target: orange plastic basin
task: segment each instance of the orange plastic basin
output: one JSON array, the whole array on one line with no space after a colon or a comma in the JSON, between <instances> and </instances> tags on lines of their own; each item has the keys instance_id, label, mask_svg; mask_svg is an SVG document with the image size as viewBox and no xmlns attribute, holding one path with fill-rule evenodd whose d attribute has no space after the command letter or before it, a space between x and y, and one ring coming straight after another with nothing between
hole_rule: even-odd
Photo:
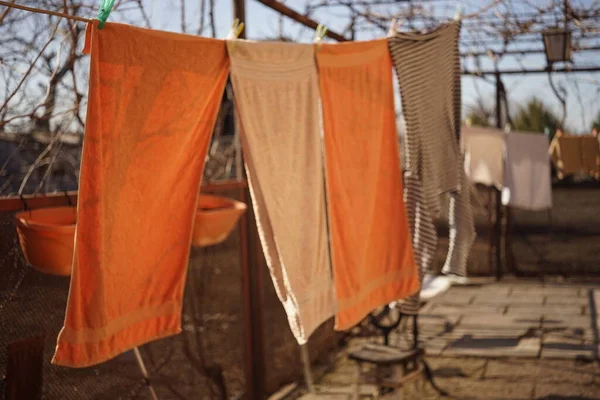
<instances>
[{"instance_id":1,"label":"orange plastic basin","mask_svg":"<svg viewBox=\"0 0 600 400\"><path fill-rule=\"evenodd\" d=\"M76 207L52 207L20 212L16 214L17 230L21 247L27 261L37 270L50 274L70 277L73 258L74 239L76 224Z\"/></svg>"},{"instance_id":2,"label":"orange plastic basin","mask_svg":"<svg viewBox=\"0 0 600 400\"><path fill-rule=\"evenodd\" d=\"M218 196L200 194L195 220L192 241L192 245L198 247L204 247L218 244L226 240L229 235L233 230L239 218L243 215L247 208L246 204L235 200Z\"/></svg>"}]
</instances>

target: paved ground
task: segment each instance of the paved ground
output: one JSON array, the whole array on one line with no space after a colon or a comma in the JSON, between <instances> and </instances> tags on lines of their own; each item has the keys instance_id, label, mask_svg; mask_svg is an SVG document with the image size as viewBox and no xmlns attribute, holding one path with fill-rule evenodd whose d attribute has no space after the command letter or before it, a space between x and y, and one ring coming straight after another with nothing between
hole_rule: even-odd
<instances>
[{"instance_id":1,"label":"paved ground","mask_svg":"<svg viewBox=\"0 0 600 400\"><path fill-rule=\"evenodd\" d=\"M454 287L424 307L420 318L421 336L428 354L450 356L557 358L572 359L577 358L598 359L600 326L597 310L600 303L600 286L547 284L522 280L511 283L492 284L462 287Z\"/></svg>"},{"instance_id":2,"label":"paved ground","mask_svg":"<svg viewBox=\"0 0 600 400\"><path fill-rule=\"evenodd\" d=\"M600 284L591 282L580 284L545 284L538 281L515 281L453 288L424 307L420 320L421 339L438 385L448 391L453 399L487 399L510 400L533 399L556 400L585 400L600 399L600 365L598 361L600 325L597 312L600 301ZM338 355L332 368L322 374L317 373L317 386L321 391L320 395L300 394L303 399L348 399L348 394L325 394L326 391L349 391L354 380L354 365L347 358L347 351L379 338L356 338ZM405 391L403 399L435 399L439 397L428 386L410 385ZM411 335L409 331L392 337L391 344L402 346ZM377 390L367 384L362 390L365 396L372 396ZM384 398L401 398L395 393Z\"/></svg>"}]
</instances>

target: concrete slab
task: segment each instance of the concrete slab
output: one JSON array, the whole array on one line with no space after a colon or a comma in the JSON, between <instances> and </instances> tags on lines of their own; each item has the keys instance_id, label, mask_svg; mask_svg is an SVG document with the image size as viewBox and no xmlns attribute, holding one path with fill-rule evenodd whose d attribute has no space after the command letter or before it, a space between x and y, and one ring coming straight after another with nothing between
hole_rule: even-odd
<instances>
[{"instance_id":1,"label":"concrete slab","mask_svg":"<svg viewBox=\"0 0 600 400\"><path fill-rule=\"evenodd\" d=\"M589 300L588 296L578 297L568 297L552 296L548 296L547 295L545 305L570 306L574 305L581 306L589 306Z\"/></svg>"},{"instance_id":2,"label":"concrete slab","mask_svg":"<svg viewBox=\"0 0 600 400\"><path fill-rule=\"evenodd\" d=\"M507 339L503 339L487 338L479 339L471 337L465 337L461 339L450 343L448 347L443 353L444 356L459 356L496 357L521 357L534 358L538 356L541 348L541 341L539 338Z\"/></svg>"},{"instance_id":3,"label":"concrete slab","mask_svg":"<svg viewBox=\"0 0 600 400\"><path fill-rule=\"evenodd\" d=\"M517 306L521 305L532 306L542 305L545 297L534 297L530 298L522 297L524 298L519 297L515 298L507 297L493 297L482 295L477 295L473 301L473 304L480 305L510 305Z\"/></svg>"},{"instance_id":4,"label":"concrete slab","mask_svg":"<svg viewBox=\"0 0 600 400\"><path fill-rule=\"evenodd\" d=\"M536 361L521 359L502 359L498 360L489 360L486 367L484 375L484 379L495 379L512 377L517 376L522 379L533 380L539 373L538 363Z\"/></svg>"},{"instance_id":5,"label":"concrete slab","mask_svg":"<svg viewBox=\"0 0 600 400\"><path fill-rule=\"evenodd\" d=\"M463 358L436 357L438 358L432 358L427 361L437 379L439 377L445 377L449 378L456 377L467 377L476 379L480 379L483 373L486 368L487 360L479 358L461 357Z\"/></svg>"},{"instance_id":6,"label":"concrete slab","mask_svg":"<svg viewBox=\"0 0 600 400\"><path fill-rule=\"evenodd\" d=\"M558 306L556 305L546 305L526 306L523 305L519 306L509 306L506 315L531 315L538 316L536 315L553 316L570 316L570 317L583 315L583 307L575 305Z\"/></svg>"},{"instance_id":7,"label":"concrete slab","mask_svg":"<svg viewBox=\"0 0 600 400\"><path fill-rule=\"evenodd\" d=\"M543 295L561 297L580 297L582 292L580 287L562 286L555 286L533 287L525 287L515 286L511 293L511 297L518 296L539 295Z\"/></svg>"},{"instance_id":8,"label":"concrete slab","mask_svg":"<svg viewBox=\"0 0 600 400\"><path fill-rule=\"evenodd\" d=\"M521 315L466 315L461 320L459 326L463 328L468 327L475 327L482 328L502 326L515 326L513 327L522 326L535 328L539 328L541 323L541 318L533 316Z\"/></svg>"},{"instance_id":9,"label":"concrete slab","mask_svg":"<svg viewBox=\"0 0 600 400\"><path fill-rule=\"evenodd\" d=\"M347 400L349 395L354 394L354 385L353 387L354 380L350 380L347 385L317 385L315 388L315 393L316 397L309 398L304 400L319 399L337 399L341 397L325 397L328 396L346 396L342 398ZM361 384L359 389L361 397L365 396L372 397L377 395L378 391L377 386L370 384Z\"/></svg>"},{"instance_id":10,"label":"concrete slab","mask_svg":"<svg viewBox=\"0 0 600 400\"><path fill-rule=\"evenodd\" d=\"M530 400L534 389L534 383L525 381L513 382L508 382L489 380L478 380L462 378L435 378L440 387L451 387L452 389L450 394L452 399L479 399L481 398L503 400Z\"/></svg>"},{"instance_id":11,"label":"concrete slab","mask_svg":"<svg viewBox=\"0 0 600 400\"><path fill-rule=\"evenodd\" d=\"M444 338L439 338L427 341L421 345L425 348L426 355L435 356L440 356L443 352L448 346L450 339L443 337Z\"/></svg>"},{"instance_id":12,"label":"concrete slab","mask_svg":"<svg viewBox=\"0 0 600 400\"><path fill-rule=\"evenodd\" d=\"M573 399L590 400L600 398L600 385L591 384L589 385L565 384L545 383L541 383L535 386L535 398L540 399Z\"/></svg>"},{"instance_id":13,"label":"concrete slab","mask_svg":"<svg viewBox=\"0 0 600 400\"><path fill-rule=\"evenodd\" d=\"M434 298L431 302L435 304L463 305L471 304L472 301L475 296L472 294L458 294L445 294L441 296Z\"/></svg>"},{"instance_id":14,"label":"concrete slab","mask_svg":"<svg viewBox=\"0 0 600 400\"><path fill-rule=\"evenodd\" d=\"M475 305L463 306L453 305L437 304L431 309L430 313L443 314L465 315L482 314L502 314L504 311L504 307L501 307L489 305Z\"/></svg>"},{"instance_id":15,"label":"concrete slab","mask_svg":"<svg viewBox=\"0 0 600 400\"><path fill-rule=\"evenodd\" d=\"M551 315L545 316L542 322L542 327L546 329L555 329L559 328L570 329L574 329L578 328L583 329L592 329L593 319L589 316L580 316L566 315Z\"/></svg>"},{"instance_id":16,"label":"concrete slab","mask_svg":"<svg viewBox=\"0 0 600 400\"><path fill-rule=\"evenodd\" d=\"M512 327L509 326L505 327L487 327L477 328L459 327L444 336L449 338L458 339L465 336L470 336L474 338L517 338L525 336L531 329L525 326L518 327Z\"/></svg>"},{"instance_id":17,"label":"concrete slab","mask_svg":"<svg viewBox=\"0 0 600 400\"><path fill-rule=\"evenodd\" d=\"M553 341L570 340L575 341L579 341L585 343L593 343L595 337L594 332L590 329L574 328L554 329L550 330L543 328L544 338L548 340L548 342Z\"/></svg>"},{"instance_id":18,"label":"concrete slab","mask_svg":"<svg viewBox=\"0 0 600 400\"><path fill-rule=\"evenodd\" d=\"M541 357L545 359L547 358L554 359L587 359L592 360L594 357L595 345L587 345L571 343L566 343L569 341L565 341L561 343L544 343L542 347Z\"/></svg>"},{"instance_id":19,"label":"concrete slab","mask_svg":"<svg viewBox=\"0 0 600 400\"><path fill-rule=\"evenodd\" d=\"M431 311L427 313L419 315L418 319L419 327L429 325L446 325L444 324L456 325L460 318L460 314L444 314Z\"/></svg>"},{"instance_id":20,"label":"concrete slab","mask_svg":"<svg viewBox=\"0 0 600 400\"><path fill-rule=\"evenodd\" d=\"M584 385L593 383L596 377L600 377L600 365L596 363L582 363L576 360L566 361L563 359L545 359L542 361L537 362L539 372L537 376L537 381L546 383L550 382L557 383L565 383L582 384Z\"/></svg>"}]
</instances>

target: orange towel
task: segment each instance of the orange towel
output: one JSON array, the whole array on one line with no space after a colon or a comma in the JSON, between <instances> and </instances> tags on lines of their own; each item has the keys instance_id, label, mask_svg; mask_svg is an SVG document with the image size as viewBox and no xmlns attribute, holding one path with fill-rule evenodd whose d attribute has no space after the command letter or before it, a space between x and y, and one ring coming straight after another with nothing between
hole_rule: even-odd
<instances>
[{"instance_id":1,"label":"orange towel","mask_svg":"<svg viewBox=\"0 0 600 400\"><path fill-rule=\"evenodd\" d=\"M78 213L73 272L64 326L59 336L53 364L74 367L84 367L102 362L141 344L180 332L182 300L192 232L192 221L196 208L204 161L227 77L229 64L224 41L147 30L125 25L109 23L100 31L95 23L88 26L85 51L91 52L89 103L80 177Z\"/></svg>"},{"instance_id":2,"label":"orange towel","mask_svg":"<svg viewBox=\"0 0 600 400\"><path fill-rule=\"evenodd\" d=\"M419 278L413 254L403 199L403 191L395 117L391 61L386 40L324 45L317 52L323 108L326 176L332 252L338 311L336 318L336 330L347 329L358 323L375 308L415 293L419 288Z\"/></svg>"}]
</instances>

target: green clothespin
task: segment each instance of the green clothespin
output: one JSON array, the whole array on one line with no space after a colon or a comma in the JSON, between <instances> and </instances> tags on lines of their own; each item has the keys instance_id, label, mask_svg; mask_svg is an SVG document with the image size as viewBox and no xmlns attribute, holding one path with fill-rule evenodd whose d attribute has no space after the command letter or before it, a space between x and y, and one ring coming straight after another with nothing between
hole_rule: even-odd
<instances>
[{"instance_id":1,"label":"green clothespin","mask_svg":"<svg viewBox=\"0 0 600 400\"><path fill-rule=\"evenodd\" d=\"M99 25L99 29L102 29L108 18L111 12L115 2L115 0L102 0L102 1L98 14Z\"/></svg>"}]
</instances>

